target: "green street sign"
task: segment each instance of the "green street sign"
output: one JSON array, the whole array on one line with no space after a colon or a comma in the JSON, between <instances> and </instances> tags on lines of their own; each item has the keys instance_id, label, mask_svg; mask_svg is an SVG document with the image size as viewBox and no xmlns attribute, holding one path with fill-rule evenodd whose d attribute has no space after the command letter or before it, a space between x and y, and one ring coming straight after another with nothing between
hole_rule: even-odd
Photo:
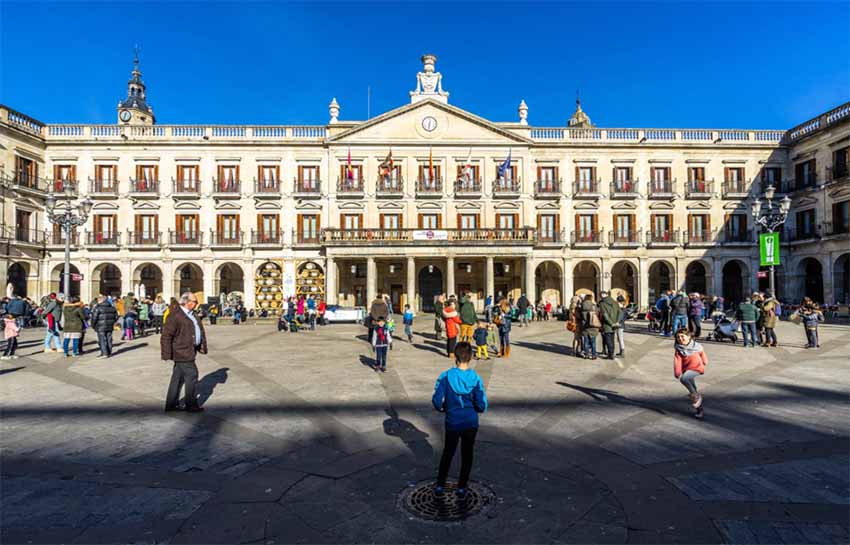
<instances>
[{"instance_id":1,"label":"green street sign","mask_svg":"<svg viewBox=\"0 0 850 545\"><path fill-rule=\"evenodd\" d=\"M780 265L780 243L778 231L773 233L762 233L759 238L760 254L760 262L761 266L771 266Z\"/></svg>"}]
</instances>

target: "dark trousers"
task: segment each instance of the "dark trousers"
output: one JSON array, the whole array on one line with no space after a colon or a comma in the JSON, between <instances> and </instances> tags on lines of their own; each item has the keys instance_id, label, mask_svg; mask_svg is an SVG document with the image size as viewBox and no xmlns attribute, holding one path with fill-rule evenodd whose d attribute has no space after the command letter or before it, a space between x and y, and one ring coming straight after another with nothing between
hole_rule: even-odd
<instances>
[{"instance_id":1,"label":"dark trousers","mask_svg":"<svg viewBox=\"0 0 850 545\"><path fill-rule=\"evenodd\" d=\"M13 356L17 347L18 343L18 336L7 339L6 345L3 356L7 357L9 356Z\"/></svg>"},{"instance_id":2,"label":"dark trousers","mask_svg":"<svg viewBox=\"0 0 850 545\"><path fill-rule=\"evenodd\" d=\"M457 337L453 337L449 338L447 336L447 352L449 356L453 355L454 353L457 342Z\"/></svg>"},{"instance_id":3,"label":"dark trousers","mask_svg":"<svg viewBox=\"0 0 850 545\"><path fill-rule=\"evenodd\" d=\"M445 485L447 477L458 443L462 441L461 446L461 468L458 483L458 488L464 488L467 486L472 467L475 438L478 430L476 427L468 430L458 431L445 430L445 436L444 447L439 467L437 484L441 486Z\"/></svg>"},{"instance_id":4,"label":"dark trousers","mask_svg":"<svg viewBox=\"0 0 850 545\"><path fill-rule=\"evenodd\" d=\"M375 346L376 354L376 366L385 369L387 364L387 356L388 346Z\"/></svg>"},{"instance_id":5,"label":"dark trousers","mask_svg":"<svg viewBox=\"0 0 850 545\"><path fill-rule=\"evenodd\" d=\"M97 332L97 336L99 348L102 356L112 356L113 337L113 333L111 329L110 331L106 332Z\"/></svg>"},{"instance_id":6,"label":"dark trousers","mask_svg":"<svg viewBox=\"0 0 850 545\"><path fill-rule=\"evenodd\" d=\"M178 408L181 388L185 385L185 396L186 408L193 408L198 406L196 394L196 390L198 378L198 370L194 361L188 362L174 362L172 375L167 394L166 403L166 408Z\"/></svg>"},{"instance_id":7,"label":"dark trousers","mask_svg":"<svg viewBox=\"0 0 850 545\"><path fill-rule=\"evenodd\" d=\"M155 328L156 334L161 334L162 326L162 316L154 315L153 320L153 327Z\"/></svg>"},{"instance_id":8,"label":"dark trousers","mask_svg":"<svg viewBox=\"0 0 850 545\"><path fill-rule=\"evenodd\" d=\"M807 327L805 329L809 348L810 347L815 347L819 346L819 342L817 328L811 329Z\"/></svg>"},{"instance_id":9,"label":"dark trousers","mask_svg":"<svg viewBox=\"0 0 850 545\"><path fill-rule=\"evenodd\" d=\"M764 332L765 334L765 344L775 346L778 344L777 339L774 328L765 328Z\"/></svg>"},{"instance_id":10,"label":"dark trousers","mask_svg":"<svg viewBox=\"0 0 850 545\"><path fill-rule=\"evenodd\" d=\"M701 336L701 321L700 317L693 316L689 316L689 329L693 334L697 338Z\"/></svg>"},{"instance_id":11,"label":"dark trousers","mask_svg":"<svg viewBox=\"0 0 850 545\"><path fill-rule=\"evenodd\" d=\"M661 311L661 329L662 333L669 333L671 325L670 317L671 319L669 310L666 309Z\"/></svg>"},{"instance_id":12,"label":"dark trousers","mask_svg":"<svg viewBox=\"0 0 850 545\"><path fill-rule=\"evenodd\" d=\"M741 322L741 328L743 339L743 343L746 348L748 341L748 333L749 335L749 342L751 346L755 346L756 342L756 326L754 322Z\"/></svg>"},{"instance_id":13,"label":"dark trousers","mask_svg":"<svg viewBox=\"0 0 850 545\"><path fill-rule=\"evenodd\" d=\"M602 333L604 348L608 358L614 358L614 332L604 332Z\"/></svg>"}]
</instances>

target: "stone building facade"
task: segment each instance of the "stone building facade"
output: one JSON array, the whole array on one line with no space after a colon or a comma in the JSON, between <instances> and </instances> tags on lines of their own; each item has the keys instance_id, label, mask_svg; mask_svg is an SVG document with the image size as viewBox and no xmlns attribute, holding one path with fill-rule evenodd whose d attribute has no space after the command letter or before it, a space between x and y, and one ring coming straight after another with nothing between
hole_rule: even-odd
<instances>
[{"instance_id":1,"label":"stone building facade","mask_svg":"<svg viewBox=\"0 0 850 545\"><path fill-rule=\"evenodd\" d=\"M72 239L72 290L86 300L98 294L145 290L170 296L188 288L205 297L242 292L249 306L275 308L281 296L311 292L337 304L364 305L381 291L396 302L427 311L436 293L471 292L481 306L486 294L520 295L560 303L577 291L619 290L644 308L663 290L679 288L738 299L760 286L757 241L750 205L769 183L792 198L793 207L786 226L777 290L786 299L809 294L827 302L848 301L848 200L847 150L850 145L850 103L789 130L599 128L579 104L563 127L536 127L529 123L529 106L520 101L515 122L493 122L451 105L434 57L426 54L408 104L364 121L344 121L336 99L328 105L329 123L320 126L166 125L156 123L136 59L126 97L118 103L116 125L47 124L0 105L0 166L3 170L3 254L0 273L16 292L38 297L61 288L64 236L45 220L44 201L48 192L95 202L87 223Z\"/></svg>"}]
</instances>

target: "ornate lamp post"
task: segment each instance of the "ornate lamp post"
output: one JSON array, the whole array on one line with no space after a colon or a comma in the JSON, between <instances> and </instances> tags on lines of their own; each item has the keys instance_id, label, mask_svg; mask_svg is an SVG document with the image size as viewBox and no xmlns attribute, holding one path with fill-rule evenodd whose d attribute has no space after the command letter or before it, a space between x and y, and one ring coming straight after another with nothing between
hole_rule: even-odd
<instances>
[{"instance_id":1,"label":"ornate lamp post","mask_svg":"<svg viewBox=\"0 0 850 545\"><path fill-rule=\"evenodd\" d=\"M76 207L76 215L71 202L74 197L70 186L66 186L67 190L58 197L53 193L48 194L45 202L47 218L52 223L60 226L65 235L65 249L63 291L67 297L70 292L70 254L71 238L77 227L85 224L93 206L93 202L87 198L78 203ZM59 200L63 201L63 205L59 209L55 208Z\"/></svg>"},{"instance_id":2,"label":"ornate lamp post","mask_svg":"<svg viewBox=\"0 0 850 545\"><path fill-rule=\"evenodd\" d=\"M756 199L752 206L752 214L755 224L761 225L763 229L769 233L773 233L783 225L786 221L791 204L791 199L786 195L779 203L774 203L775 189L771 184L765 188L764 193L765 202L764 207L760 199ZM769 274L769 285L772 295L775 296L775 269L774 265L770 265Z\"/></svg>"}]
</instances>

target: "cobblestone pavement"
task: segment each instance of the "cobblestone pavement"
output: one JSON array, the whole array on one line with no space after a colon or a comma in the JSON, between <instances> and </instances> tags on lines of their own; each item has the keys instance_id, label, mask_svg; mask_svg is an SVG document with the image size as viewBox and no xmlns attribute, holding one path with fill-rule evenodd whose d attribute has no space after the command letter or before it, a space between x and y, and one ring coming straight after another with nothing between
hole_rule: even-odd
<instances>
[{"instance_id":1,"label":"cobblestone pavement","mask_svg":"<svg viewBox=\"0 0 850 545\"><path fill-rule=\"evenodd\" d=\"M374 374L363 328L339 324L297 334L279 333L269 324L210 326L210 355L199 359L204 414L162 413L163 399L172 366L159 360L156 335L116 345L116 358L96 361L94 353L73 360L42 352L37 332L26 332L18 360L0 362L2 543L626 543L848 543L848 423L850 419L850 327L822 326L820 351L803 350L803 329L788 323L779 324L780 348L764 349L705 342L711 363L699 384L704 389L706 420L692 419L685 389L672 377L672 341L646 334L643 324L631 324L625 360L581 360L568 356L571 336L558 321L514 329L512 357L476 363L489 392L490 410L483 416L472 477L493 489L497 499L487 511L462 522L447 524L419 521L400 508L397 497L407 487L433 477L442 445L442 419L429 406L435 377L449 365L438 342L417 333L413 346L399 340L390 354L388 373ZM423 318L413 329L427 330L432 322Z\"/></svg>"}]
</instances>

